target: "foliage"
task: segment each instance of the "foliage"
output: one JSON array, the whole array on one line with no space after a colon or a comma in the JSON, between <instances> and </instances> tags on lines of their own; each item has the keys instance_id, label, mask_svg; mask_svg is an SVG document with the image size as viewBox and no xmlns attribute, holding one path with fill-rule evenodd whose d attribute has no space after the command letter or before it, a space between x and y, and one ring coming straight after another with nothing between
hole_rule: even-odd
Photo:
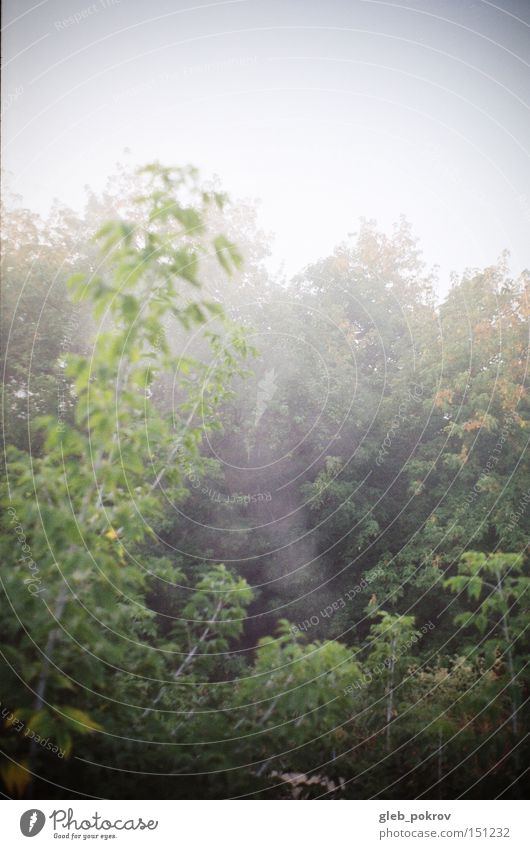
<instances>
[{"instance_id":1,"label":"foliage","mask_svg":"<svg viewBox=\"0 0 530 849\"><path fill-rule=\"evenodd\" d=\"M169 169L155 164L132 176L122 172L100 198L92 193L82 216L57 207L46 222L24 210L4 213L4 427L6 482L0 543L6 615L1 625L2 779L10 796L92 795L96 785L109 797L397 798L518 795L523 767L527 693L527 555L529 480L524 458L528 437L528 274L511 280L504 258L492 268L464 273L438 305L409 226L402 220L389 237L364 221L358 235L287 283L270 278L264 263L268 248L249 203L230 205L218 184L204 185L193 168Z\"/></svg>"}]
</instances>

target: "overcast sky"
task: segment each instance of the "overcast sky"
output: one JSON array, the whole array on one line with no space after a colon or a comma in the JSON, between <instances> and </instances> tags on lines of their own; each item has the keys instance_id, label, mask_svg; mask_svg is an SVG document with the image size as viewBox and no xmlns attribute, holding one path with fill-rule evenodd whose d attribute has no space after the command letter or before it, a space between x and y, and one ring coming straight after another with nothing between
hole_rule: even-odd
<instances>
[{"instance_id":1,"label":"overcast sky","mask_svg":"<svg viewBox=\"0 0 530 849\"><path fill-rule=\"evenodd\" d=\"M492 263L505 247L511 251L514 272L530 266L530 173L528 163L529 122L530 0L402 0L232 0L202 4L189 0L43 0L5 0L3 15L3 167L11 173L11 185L30 207L45 211L54 197L73 205L81 205L85 183L98 189L128 147L134 162L195 163L207 178L216 172L232 195L261 199L260 223L276 234L273 263L284 262L289 274L327 252L357 226L360 216L374 218L387 230L402 212L410 219L429 263L440 264L443 290L450 270Z\"/></svg>"}]
</instances>

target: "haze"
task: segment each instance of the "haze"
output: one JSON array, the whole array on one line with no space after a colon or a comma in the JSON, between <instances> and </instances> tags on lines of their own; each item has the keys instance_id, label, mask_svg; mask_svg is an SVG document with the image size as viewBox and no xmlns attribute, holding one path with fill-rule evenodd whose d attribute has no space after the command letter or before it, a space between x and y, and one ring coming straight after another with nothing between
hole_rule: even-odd
<instances>
[{"instance_id":1,"label":"haze","mask_svg":"<svg viewBox=\"0 0 530 849\"><path fill-rule=\"evenodd\" d=\"M10 186L34 209L46 211L54 199L80 207L86 183L97 190L127 149L130 162L194 163L206 177L217 173L233 196L260 199L260 224L276 236L270 263L290 274L328 252L358 226L360 217L372 218L388 230L402 213L411 221L429 264L440 265L440 290L446 290L450 271L493 263L505 248L511 252L514 273L529 265L528 235L530 216L528 160L528 4L507 0L500 7L486 1L389 3L371 0L291 2L240 0L204 4L158 0L147 4L134 0L11 2L4 3L4 59L3 166L11 175Z\"/></svg>"}]
</instances>

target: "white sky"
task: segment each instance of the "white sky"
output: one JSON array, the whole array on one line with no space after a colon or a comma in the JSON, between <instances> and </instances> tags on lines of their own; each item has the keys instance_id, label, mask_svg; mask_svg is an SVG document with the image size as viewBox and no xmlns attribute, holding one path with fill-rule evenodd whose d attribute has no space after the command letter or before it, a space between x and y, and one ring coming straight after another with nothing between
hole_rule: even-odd
<instances>
[{"instance_id":1,"label":"white sky","mask_svg":"<svg viewBox=\"0 0 530 849\"><path fill-rule=\"evenodd\" d=\"M429 263L440 265L443 290L450 270L493 263L504 248L511 250L513 271L530 266L530 176L528 163L530 27L529 0L420 0L281 0L243 0L202 4L189 0L100 0L6 1L3 16L3 167L11 173L11 185L31 207L44 211L55 197L71 205L81 204L84 184L99 189L127 147L134 162L195 163L207 177L217 173L232 196L261 198L260 224L276 233L272 263L292 272L323 255L358 226L359 217L375 218L385 230L403 213L411 221Z\"/></svg>"}]
</instances>

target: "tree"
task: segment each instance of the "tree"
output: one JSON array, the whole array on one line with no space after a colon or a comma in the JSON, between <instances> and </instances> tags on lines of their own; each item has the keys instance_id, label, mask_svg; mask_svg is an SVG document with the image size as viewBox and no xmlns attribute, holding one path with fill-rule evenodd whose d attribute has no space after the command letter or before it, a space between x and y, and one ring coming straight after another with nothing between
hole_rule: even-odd
<instances>
[{"instance_id":1,"label":"tree","mask_svg":"<svg viewBox=\"0 0 530 849\"><path fill-rule=\"evenodd\" d=\"M520 705L520 693L524 678L521 674L526 666L521 651L525 641L524 637L527 626L526 620L525 596L530 586L530 580L522 574L523 558L521 554L485 553L469 551L462 556L459 573L445 581L445 585L454 592L465 595L477 605L475 610L457 614L454 622L464 627L475 627L481 636L480 649L489 665L498 667L504 661L507 667L509 687L511 694L511 722L513 734L517 737L519 729L518 713Z\"/></svg>"},{"instance_id":2,"label":"tree","mask_svg":"<svg viewBox=\"0 0 530 849\"><path fill-rule=\"evenodd\" d=\"M161 488L177 497L183 488L183 466L196 457L205 429L214 425L214 409L224 395L246 346L240 330L225 320L220 304L191 294L199 288L198 268L200 256L212 248L203 241L205 212L212 202L221 208L225 198L201 190L194 169L166 169L156 165L144 169L145 194L140 197L142 227L118 219L98 231L106 267L100 275L76 274L69 283L77 298L91 301L95 319L103 320L91 356L68 355L67 372L75 387L75 422L70 424L50 415L38 419L34 425L45 433L43 455L36 459L20 450L9 449L6 499L9 509L3 553L12 566L3 583L13 614L6 624L9 691L20 700L13 713L27 718L28 728L53 736L69 755L72 728L82 733L101 729L101 725L77 705L83 691L106 698L105 678L112 673L123 685L122 699L138 676L142 694L151 699L156 681L165 678L168 658L182 656L172 681L191 669L200 649L210 653L216 642L239 632L230 622L250 599L245 583L234 579L220 566L203 576L192 590L184 614L202 616L205 624L187 634L188 646L178 630L157 641L156 612L143 604L150 580L137 558L140 544L153 533L151 522L160 514ZM187 330L200 326L213 354L211 361L175 358L169 346L164 321L170 315ZM152 403L149 390L157 374L165 370L175 373L181 399L177 415L170 421ZM33 738L28 759L14 775L12 762L3 773L12 788L28 785L40 749ZM213 248L227 274L240 260L236 249L225 236L215 236ZM157 577L178 581L161 561ZM22 548L13 553L12 532ZM144 642L153 643L152 651L143 651ZM128 645L125 655L118 641Z\"/></svg>"}]
</instances>

